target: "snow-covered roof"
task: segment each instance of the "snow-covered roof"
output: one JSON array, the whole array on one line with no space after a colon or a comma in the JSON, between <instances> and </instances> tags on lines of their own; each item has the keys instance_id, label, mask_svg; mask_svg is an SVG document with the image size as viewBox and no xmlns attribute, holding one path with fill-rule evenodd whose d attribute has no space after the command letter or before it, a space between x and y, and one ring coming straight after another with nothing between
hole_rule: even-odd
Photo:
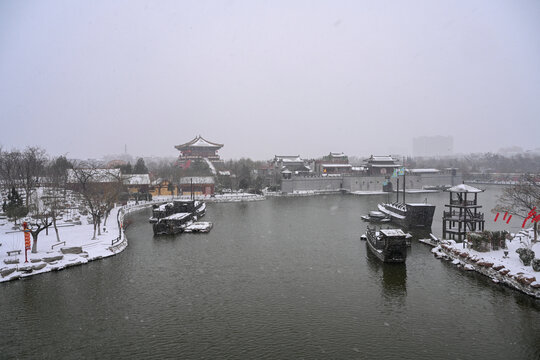
<instances>
[{"instance_id":1,"label":"snow-covered roof","mask_svg":"<svg viewBox=\"0 0 540 360\"><path fill-rule=\"evenodd\" d=\"M400 167L400 165L398 164L370 164L371 167L379 168L394 167Z\"/></svg>"},{"instance_id":2,"label":"snow-covered roof","mask_svg":"<svg viewBox=\"0 0 540 360\"><path fill-rule=\"evenodd\" d=\"M395 162L395 158L394 160L391 156L373 156L373 155L368 159L366 160L370 161L385 162Z\"/></svg>"},{"instance_id":3,"label":"snow-covered roof","mask_svg":"<svg viewBox=\"0 0 540 360\"><path fill-rule=\"evenodd\" d=\"M341 153L335 152L330 152L330 156L334 158L345 157L347 156L342 152Z\"/></svg>"},{"instance_id":4,"label":"snow-covered roof","mask_svg":"<svg viewBox=\"0 0 540 360\"><path fill-rule=\"evenodd\" d=\"M303 160L299 157L295 157L297 158L284 158L280 160L285 163L289 163L296 162L303 163Z\"/></svg>"},{"instance_id":5,"label":"snow-covered roof","mask_svg":"<svg viewBox=\"0 0 540 360\"><path fill-rule=\"evenodd\" d=\"M149 174L133 174L129 175L124 175L122 176L123 180L124 185L149 185L150 183L150 179Z\"/></svg>"},{"instance_id":6,"label":"snow-covered roof","mask_svg":"<svg viewBox=\"0 0 540 360\"><path fill-rule=\"evenodd\" d=\"M411 173L439 173L440 171L440 170L432 168L427 168L423 169L409 169L407 170Z\"/></svg>"},{"instance_id":7,"label":"snow-covered roof","mask_svg":"<svg viewBox=\"0 0 540 360\"><path fill-rule=\"evenodd\" d=\"M279 161L303 161L300 157L300 155L284 155L286 156L280 155L275 155L274 161L278 162Z\"/></svg>"},{"instance_id":8,"label":"snow-covered roof","mask_svg":"<svg viewBox=\"0 0 540 360\"><path fill-rule=\"evenodd\" d=\"M321 167L330 168L352 168L352 165L350 164L321 164Z\"/></svg>"},{"instance_id":9,"label":"snow-covered roof","mask_svg":"<svg viewBox=\"0 0 540 360\"><path fill-rule=\"evenodd\" d=\"M353 166L352 169L354 171L361 171L365 170L365 167L361 166Z\"/></svg>"},{"instance_id":10,"label":"snow-covered roof","mask_svg":"<svg viewBox=\"0 0 540 360\"><path fill-rule=\"evenodd\" d=\"M286 169L281 172L283 174L289 174L293 173L289 170L285 168Z\"/></svg>"},{"instance_id":11,"label":"snow-covered roof","mask_svg":"<svg viewBox=\"0 0 540 360\"><path fill-rule=\"evenodd\" d=\"M159 178L151 182L151 185L160 185L164 180L163 178Z\"/></svg>"},{"instance_id":12,"label":"snow-covered roof","mask_svg":"<svg viewBox=\"0 0 540 360\"><path fill-rule=\"evenodd\" d=\"M477 193L485 191L480 189L464 184L460 184L446 190L447 192L462 193Z\"/></svg>"},{"instance_id":13,"label":"snow-covered roof","mask_svg":"<svg viewBox=\"0 0 540 360\"><path fill-rule=\"evenodd\" d=\"M230 176L231 174L231 172L229 171L218 171L218 174L221 176Z\"/></svg>"},{"instance_id":14,"label":"snow-covered roof","mask_svg":"<svg viewBox=\"0 0 540 360\"><path fill-rule=\"evenodd\" d=\"M197 184L214 184L214 178L209 176L205 176L207 177L184 177L180 178L180 183L181 185L192 184L190 183Z\"/></svg>"},{"instance_id":15,"label":"snow-covered roof","mask_svg":"<svg viewBox=\"0 0 540 360\"><path fill-rule=\"evenodd\" d=\"M399 236L405 236L406 234L400 229L381 229L380 232L386 236L390 237Z\"/></svg>"},{"instance_id":16,"label":"snow-covered roof","mask_svg":"<svg viewBox=\"0 0 540 360\"><path fill-rule=\"evenodd\" d=\"M114 169L92 168L81 168L77 169L68 169L68 183L78 183L82 180L87 180L91 183L109 183L118 182L121 178L121 173L120 169Z\"/></svg>"},{"instance_id":17,"label":"snow-covered roof","mask_svg":"<svg viewBox=\"0 0 540 360\"><path fill-rule=\"evenodd\" d=\"M199 135L187 143L175 146L176 149L180 150L187 147L208 147L216 149L218 149L224 146L223 144L214 143L202 138L203 137Z\"/></svg>"}]
</instances>

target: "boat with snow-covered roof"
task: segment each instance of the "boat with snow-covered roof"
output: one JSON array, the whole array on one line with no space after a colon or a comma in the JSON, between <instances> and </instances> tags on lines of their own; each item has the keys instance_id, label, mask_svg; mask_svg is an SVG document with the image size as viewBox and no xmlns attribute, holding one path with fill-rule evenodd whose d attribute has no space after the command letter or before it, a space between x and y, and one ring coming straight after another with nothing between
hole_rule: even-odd
<instances>
[{"instance_id":1,"label":"boat with snow-covered roof","mask_svg":"<svg viewBox=\"0 0 540 360\"><path fill-rule=\"evenodd\" d=\"M192 213L198 220L206 214L206 205L204 202L196 200L175 200L168 203L153 206L152 215L149 219L149 223L153 224L157 223L160 219L164 218L176 213Z\"/></svg>"},{"instance_id":2,"label":"boat with snow-covered roof","mask_svg":"<svg viewBox=\"0 0 540 360\"><path fill-rule=\"evenodd\" d=\"M403 263L406 261L407 251L407 240L410 235L399 229L382 229L378 231L374 228L368 226L365 235L367 245L371 252L380 260L387 263Z\"/></svg>"},{"instance_id":3,"label":"boat with snow-covered roof","mask_svg":"<svg viewBox=\"0 0 540 360\"><path fill-rule=\"evenodd\" d=\"M194 213L184 213L180 212L171 215L164 218L159 219L156 223L153 224L153 229L154 235L174 235L183 232L185 228L193 223L194 217Z\"/></svg>"},{"instance_id":4,"label":"boat with snow-covered roof","mask_svg":"<svg viewBox=\"0 0 540 360\"><path fill-rule=\"evenodd\" d=\"M191 224L205 215L206 211L206 205L204 202L195 200L175 200L171 202L159 205L154 205L152 216L149 221L153 226L154 235L173 235L182 232Z\"/></svg>"}]
</instances>

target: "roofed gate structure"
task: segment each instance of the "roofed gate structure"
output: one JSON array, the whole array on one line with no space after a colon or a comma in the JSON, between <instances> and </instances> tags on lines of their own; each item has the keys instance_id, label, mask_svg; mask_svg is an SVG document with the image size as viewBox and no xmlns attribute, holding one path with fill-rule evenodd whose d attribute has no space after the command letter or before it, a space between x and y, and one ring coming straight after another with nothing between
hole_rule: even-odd
<instances>
[{"instance_id":1,"label":"roofed gate structure","mask_svg":"<svg viewBox=\"0 0 540 360\"><path fill-rule=\"evenodd\" d=\"M175 146L175 148L181 152L178 159L178 163L187 167L189 167L189 163L193 160L200 160L207 159L213 163L221 163L222 161L218 155L217 151L225 145L208 141L199 135L187 143Z\"/></svg>"}]
</instances>

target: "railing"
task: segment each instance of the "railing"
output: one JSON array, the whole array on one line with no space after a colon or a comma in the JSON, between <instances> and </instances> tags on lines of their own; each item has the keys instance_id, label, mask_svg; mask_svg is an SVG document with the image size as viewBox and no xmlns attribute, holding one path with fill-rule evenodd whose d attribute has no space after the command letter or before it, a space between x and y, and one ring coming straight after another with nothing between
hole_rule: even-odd
<instances>
[{"instance_id":1,"label":"railing","mask_svg":"<svg viewBox=\"0 0 540 360\"><path fill-rule=\"evenodd\" d=\"M60 245L61 244L65 245L65 241L64 241L62 242L61 242L54 244L51 246L51 250L53 250L54 247Z\"/></svg>"},{"instance_id":2,"label":"railing","mask_svg":"<svg viewBox=\"0 0 540 360\"><path fill-rule=\"evenodd\" d=\"M455 200L451 200L450 203L451 205L455 205L466 206L476 205L477 204L473 201L469 200L465 201Z\"/></svg>"},{"instance_id":3,"label":"railing","mask_svg":"<svg viewBox=\"0 0 540 360\"><path fill-rule=\"evenodd\" d=\"M113 246L117 243L118 243L122 240L122 236L121 235L116 238L112 240L111 245L112 246Z\"/></svg>"},{"instance_id":4,"label":"railing","mask_svg":"<svg viewBox=\"0 0 540 360\"><path fill-rule=\"evenodd\" d=\"M472 214L468 214L465 216L459 216L459 212L453 211L452 212L448 211L443 211L443 218L445 219L449 219L464 220L484 220L484 213L477 213L476 215Z\"/></svg>"}]
</instances>

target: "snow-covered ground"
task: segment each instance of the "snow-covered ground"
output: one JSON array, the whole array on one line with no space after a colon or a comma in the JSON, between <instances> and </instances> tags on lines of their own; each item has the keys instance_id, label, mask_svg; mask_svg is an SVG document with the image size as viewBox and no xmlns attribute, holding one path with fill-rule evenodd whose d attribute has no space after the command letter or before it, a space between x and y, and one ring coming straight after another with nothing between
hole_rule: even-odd
<instances>
[{"instance_id":1,"label":"snow-covered ground","mask_svg":"<svg viewBox=\"0 0 540 360\"><path fill-rule=\"evenodd\" d=\"M441 190L423 189L406 189L405 192L410 194L421 193L434 193L441 192ZM392 191L395 193L398 191L396 190ZM402 192L401 190L400 192Z\"/></svg>"},{"instance_id":2,"label":"snow-covered ground","mask_svg":"<svg viewBox=\"0 0 540 360\"><path fill-rule=\"evenodd\" d=\"M120 233L117 223L117 214L120 210L119 218L123 220L124 209L117 207L111 211L106 227L102 224L102 233L93 241L93 225L87 223L86 218L82 217L82 224L78 225L63 221L59 222L59 228L60 242L58 242L54 228L51 226L47 235L44 229L39 235L37 245L37 253L31 253L31 249L27 251L29 261L25 264L24 233L13 229L13 223L3 220L0 226L0 282L12 280L55 270L59 270L117 254L125 249L127 245L127 239L122 235L119 239ZM20 250L20 254L12 253L8 256L8 251Z\"/></svg>"},{"instance_id":3,"label":"snow-covered ground","mask_svg":"<svg viewBox=\"0 0 540 360\"><path fill-rule=\"evenodd\" d=\"M532 228L522 231L514 236L513 240L506 240L507 249L502 249L485 252L478 252L452 240L443 240L440 245L435 247L432 251L436 257L452 260L453 264L462 267L466 270L473 270L490 277L496 283L503 283L535 297L540 298L540 272L535 272L532 267L523 265L516 250L526 244L532 244L531 248L535 253L535 258L540 258L540 242L532 243L533 233Z\"/></svg>"},{"instance_id":4,"label":"snow-covered ground","mask_svg":"<svg viewBox=\"0 0 540 360\"><path fill-rule=\"evenodd\" d=\"M381 195L388 194L388 192L378 191L353 191L355 192L350 192L350 194L355 195Z\"/></svg>"}]
</instances>

